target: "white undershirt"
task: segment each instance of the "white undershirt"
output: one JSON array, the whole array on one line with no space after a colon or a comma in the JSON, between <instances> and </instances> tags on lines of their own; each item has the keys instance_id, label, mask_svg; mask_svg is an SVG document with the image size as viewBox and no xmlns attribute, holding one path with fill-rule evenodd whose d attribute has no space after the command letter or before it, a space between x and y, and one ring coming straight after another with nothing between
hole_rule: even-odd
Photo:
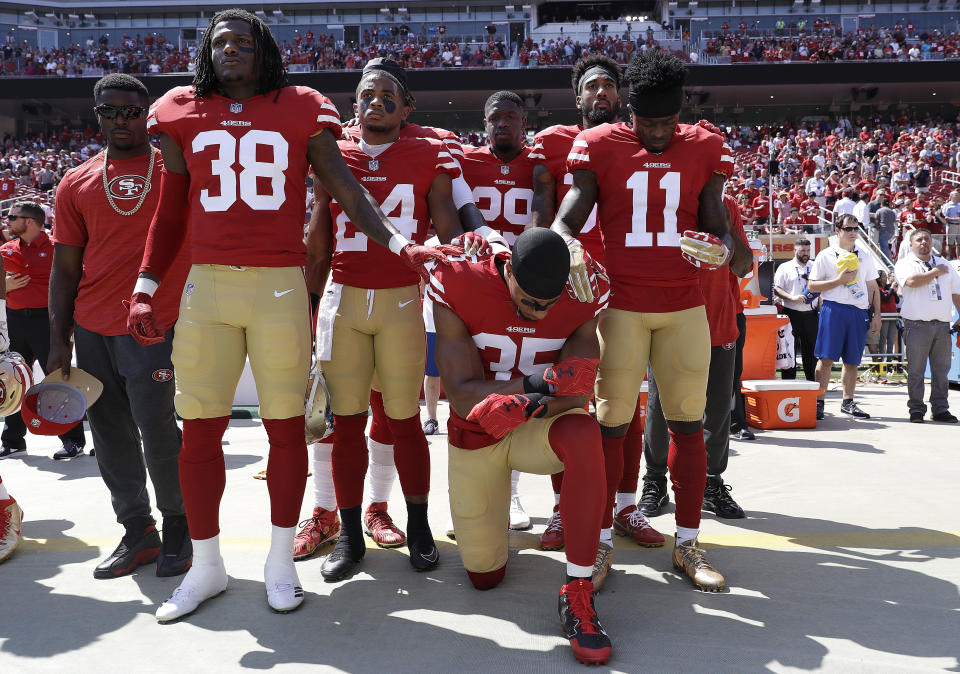
<instances>
[{"instance_id":1,"label":"white undershirt","mask_svg":"<svg viewBox=\"0 0 960 674\"><path fill-rule=\"evenodd\" d=\"M368 144L362 139L360 139L359 144L361 150L372 157L376 157L388 149L396 141L392 141L387 143L375 145Z\"/></svg>"}]
</instances>

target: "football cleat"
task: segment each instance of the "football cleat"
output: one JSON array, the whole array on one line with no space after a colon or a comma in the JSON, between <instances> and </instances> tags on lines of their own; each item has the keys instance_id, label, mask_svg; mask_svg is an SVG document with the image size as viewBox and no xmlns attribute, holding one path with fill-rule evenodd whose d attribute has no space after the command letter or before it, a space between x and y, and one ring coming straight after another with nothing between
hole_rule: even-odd
<instances>
[{"instance_id":1,"label":"football cleat","mask_svg":"<svg viewBox=\"0 0 960 674\"><path fill-rule=\"evenodd\" d=\"M600 541L595 561L591 581L594 588L597 591L601 590L608 574L612 567L614 555L614 550L612 546Z\"/></svg>"},{"instance_id":2,"label":"football cleat","mask_svg":"<svg viewBox=\"0 0 960 674\"><path fill-rule=\"evenodd\" d=\"M511 499L509 515L509 528L512 530L517 530L521 531L530 529L532 526L529 515L525 511L519 499L519 496L514 495Z\"/></svg>"},{"instance_id":3,"label":"football cleat","mask_svg":"<svg viewBox=\"0 0 960 674\"><path fill-rule=\"evenodd\" d=\"M615 533L621 536L630 536L640 545L646 547L661 547L665 541L664 536L654 529L646 517L634 504L618 512L614 519L613 528Z\"/></svg>"},{"instance_id":4,"label":"football cleat","mask_svg":"<svg viewBox=\"0 0 960 674\"><path fill-rule=\"evenodd\" d=\"M706 558L705 550L698 546L698 540L694 539L686 542L679 542L675 545L672 557L673 565L676 569L684 572L700 590L707 592L719 592L725 588L725 579L722 574L715 570Z\"/></svg>"},{"instance_id":5,"label":"football cleat","mask_svg":"<svg viewBox=\"0 0 960 674\"><path fill-rule=\"evenodd\" d=\"M558 604L561 625L577 660L583 664L605 665L610 658L612 646L610 639L599 622L594 605L594 587L588 579L577 579L561 587Z\"/></svg>"},{"instance_id":6,"label":"football cleat","mask_svg":"<svg viewBox=\"0 0 960 674\"><path fill-rule=\"evenodd\" d=\"M407 539L405 533L396 526L387 511L387 503L381 502L379 503L371 503L367 508L363 516L364 531L380 548L394 548L403 546Z\"/></svg>"},{"instance_id":7,"label":"football cleat","mask_svg":"<svg viewBox=\"0 0 960 674\"><path fill-rule=\"evenodd\" d=\"M21 541L21 526L23 518L23 512L19 505L13 497L0 501L0 563L10 557Z\"/></svg>"},{"instance_id":8,"label":"football cleat","mask_svg":"<svg viewBox=\"0 0 960 674\"><path fill-rule=\"evenodd\" d=\"M564 548L564 528L559 509L559 505L555 505L551 516L547 523L544 531L540 538L540 545L542 550L559 550Z\"/></svg>"},{"instance_id":9,"label":"football cleat","mask_svg":"<svg viewBox=\"0 0 960 674\"><path fill-rule=\"evenodd\" d=\"M323 545L334 540L340 531L341 525L338 512L315 507L311 518L305 520L300 523L301 529L297 534L294 540L293 551L293 560L298 561L308 559Z\"/></svg>"},{"instance_id":10,"label":"football cleat","mask_svg":"<svg viewBox=\"0 0 960 674\"><path fill-rule=\"evenodd\" d=\"M227 575L221 557L215 564L192 566L183 580L170 597L158 609L155 614L157 621L161 623L169 623L192 613L205 601L225 591L227 586Z\"/></svg>"}]
</instances>

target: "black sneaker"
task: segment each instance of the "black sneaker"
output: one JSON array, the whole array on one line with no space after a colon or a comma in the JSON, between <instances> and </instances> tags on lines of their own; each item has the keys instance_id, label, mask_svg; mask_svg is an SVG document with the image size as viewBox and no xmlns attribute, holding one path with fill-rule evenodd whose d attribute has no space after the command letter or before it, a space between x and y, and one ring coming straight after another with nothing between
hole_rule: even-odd
<instances>
[{"instance_id":1,"label":"black sneaker","mask_svg":"<svg viewBox=\"0 0 960 674\"><path fill-rule=\"evenodd\" d=\"M569 640L575 657L580 663L602 665L607 663L610 657L612 647L610 639L599 622L594 605L594 588L589 579L581 578L570 582L561 587L558 604L561 624L566 636Z\"/></svg>"},{"instance_id":2,"label":"black sneaker","mask_svg":"<svg viewBox=\"0 0 960 674\"><path fill-rule=\"evenodd\" d=\"M12 447L5 445L0 445L0 459L7 458L16 453L25 452L25 447Z\"/></svg>"},{"instance_id":3,"label":"black sneaker","mask_svg":"<svg viewBox=\"0 0 960 674\"><path fill-rule=\"evenodd\" d=\"M739 440L744 441L750 441L755 440L756 436L749 428L743 428L735 433L731 434L731 439Z\"/></svg>"},{"instance_id":4,"label":"black sneaker","mask_svg":"<svg viewBox=\"0 0 960 674\"><path fill-rule=\"evenodd\" d=\"M920 412L911 412L909 416L909 421L912 423L924 423L924 413Z\"/></svg>"},{"instance_id":5,"label":"black sneaker","mask_svg":"<svg viewBox=\"0 0 960 674\"><path fill-rule=\"evenodd\" d=\"M844 401L841 405L841 412L852 416L858 419L870 419L870 415L861 409L853 399L848 401Z\"/></svg>"},{"instance_id":6,"label":"black sneaker","mask_svg":"<svg viewBox=\"0 0 960 674\"><path fill-rule=\"evenodd\" d=\"M185 516L164 517L162 532L162 551L157 561L156 576L161 577L169 577L183 574L189 569L192 563L192 542L189 536L187 521Z\"/></svg>"},{"instance_id":7,"label":"black sneaker","mask_svg":"<svg viewBox=\"0 0 960 674\"><path fill-rule=\"evenodd\" d=\"M947 411L932 414L931 418L933 421L953 424L958 422L958 418L949 412Z\"/></svg>"},{"instance_id":8,"label":"black sneaker","mask_svg":"<svg viewBox=\"0 0 960 674\"><path fill-rule=\"evenodd\" d=\"M437 434L439 430L439 425L437 419L428 419L423 425L423 431L425 435L430 435Z\"/></svg>"},{"instance_id":9,"label":"black sneaker","mask_svg":"<svg viewBox=\"0 0 960 674\"><path fill-rule=\"evenodd\" d=\"M669 502L669 498L666 483L666 477L656 478L649 478L645 476L643 480L643 488L640 499L638 503L638 508L646 517L654 517L661 514L664 506Z\"/></svg>"},{"instance_id":10,"label":"black sneaker","mask_svg":"<svg viewBox=\"0 0 960 674\"><path fill-rule=\"evenodd\" d=\"M125 524L126 532L117 548L103 561L96 567L93 574L95 578L104 579L119 577L133 572L138 566L152 562L160 555L162 545L160 536L152 519L146 518L140 518Z\"/></svg>"},{"instance_id":11,"label":"black sneaker","mask_svg":"<svg viewBox=\"0 0 960 674\"><path fill-rule=\"evenodd\" d=\"M816 400L816 420L823 420L825 417L825 401L821 400Z\"/></svg>"},{"instance_id":12,"label":"black sneaker","mask_svg":"<svg viewBox=\"0 0 960 674\"><path fill-rule=\"evenodd\" d=\"M53 455L53 460L61 460L70 459L84 455L83 448L75 442L71 440L66 440L63 444L62 448Z\"/></svg>"},{"instance_id":13,"label":"black sneaker","mask_svg":"<svg viewBox=\"0 0 960 674\"><path fill-rule=\"evenodd\" d=\"M714 512L718 517L726 519L735 519L744 518L745 514L741 507L730 497L731 486L724 483L720 477L708 477L703 500L702 509L707 511Z\"/></svg>"}]
</instances>

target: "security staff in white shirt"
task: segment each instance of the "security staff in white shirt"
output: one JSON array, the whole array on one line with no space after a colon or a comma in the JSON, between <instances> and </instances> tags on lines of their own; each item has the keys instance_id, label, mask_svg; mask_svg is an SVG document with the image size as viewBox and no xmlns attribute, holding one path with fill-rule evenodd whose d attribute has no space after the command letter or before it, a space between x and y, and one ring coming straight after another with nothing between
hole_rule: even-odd
<instances>
[{"instance_id":1,"label":"security staff in white shirt","mask_svg":"<svg viewBox=\"0 0 960 674\"><path fill-rule=\"evenodd\" d=\"M842 379L843 397L840 411L860 419L871 418L853 400L857 379L857 369L861 361L868 329L875 333L879 332L881 323L880 296L876 281L878 274L871 255L856 246L858 222L852 214L845 214L835 223L837 243L817 255L809 278L808 287L813 292L820 292L822 301L815 354L819 360L816 369L816 378L824 392L828 387L833 363L842 358L843 364ZM857 267L839 271L838 264L849 252L857 255ZM822 420L824 413L824 393L817 400L817 418ZM868 319L868 308L872 304L874 312L872 319Z\"/></svg>"},{"instance_id":2,"label":"security staff in white shirt","mask_svg":"<svg viewBox=\"0 0 960 674\"><path fill-rule=\"evenodd\" d=\"M798 238L794 244L795 257L777 267L774 279L774 292L782 301L785 315L790 319L795 345L795 350L800 352L805 378L809 381L815 381L816 358L814 352L818 327L818 313L815 307L819 295L810 291L807 284L813 264L810 260L811 242L805 238ZM794 379L796 375L796 367L782 371L782 378L787 379Z\"/></svg>"},{"instance_id":3,"label":"security staff in white shirt","mask_svg":"<svg viewBox=\"0 0 960 674\"><path fill-rule=\"evenodd\" d=\"M951 313L954 306L960 314L960 273L945 260L932 254L932 236L926 228L916 228L910 235L910 251L899 260L895 267L895 274L902 290L901 316L904 324L903 337L908 365L907 390L910 422L922 424L926 410L924 402L924 373L929 360L931 384L930 403L932 420L949 423L957 423L957 417L950 413L948 405L949 384L947 376L951 363Z\"/></svg>"}]
</instances>

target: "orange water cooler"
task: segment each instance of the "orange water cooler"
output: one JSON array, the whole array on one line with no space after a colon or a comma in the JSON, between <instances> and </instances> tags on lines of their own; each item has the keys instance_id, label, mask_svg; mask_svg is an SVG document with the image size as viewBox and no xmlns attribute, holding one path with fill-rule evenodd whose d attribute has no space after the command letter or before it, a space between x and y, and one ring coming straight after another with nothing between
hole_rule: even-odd
<instances>
[{"instance_id":1,"label":"orange water cooler","mask_svg":"<svg viewBox=\"0 0 960 674\"><path fill-rule=\"evenodd\" d=\"M771 379L769 380L742 380L742 390L745 400L745 408L747 420L750 426L765 429L816 428L816 400L821 391L818 383L804 380L787 380Z\"/></svg>"}]
</instances>

